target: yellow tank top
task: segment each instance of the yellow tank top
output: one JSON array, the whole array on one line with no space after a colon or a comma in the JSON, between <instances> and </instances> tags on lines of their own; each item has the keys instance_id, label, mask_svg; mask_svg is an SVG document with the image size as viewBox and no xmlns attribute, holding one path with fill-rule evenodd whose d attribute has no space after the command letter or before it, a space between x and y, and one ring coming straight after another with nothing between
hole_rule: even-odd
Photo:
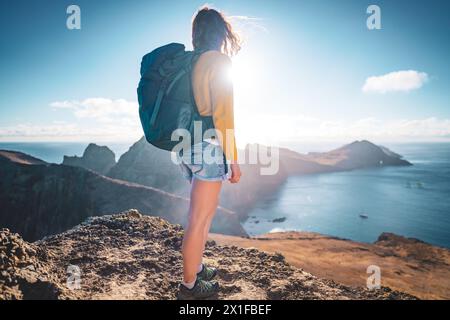
<instances>
[{"instance_id":1,"label":"yellow tank top","mask_svg":"<svg viewBox=\"0 0 450 320\"><path fill-rule=\"evenodd\" d=\"M199 113L204 116L212 116L216 131L221 132L218 136L226 158L230 161L237 161L237 151L234 132L233 86L230 75L231 65L231 59L226 55L218 51L212 50L202 54L195 65L193 71L192 80L194 96Z\"/></svg>"}]
</instances>

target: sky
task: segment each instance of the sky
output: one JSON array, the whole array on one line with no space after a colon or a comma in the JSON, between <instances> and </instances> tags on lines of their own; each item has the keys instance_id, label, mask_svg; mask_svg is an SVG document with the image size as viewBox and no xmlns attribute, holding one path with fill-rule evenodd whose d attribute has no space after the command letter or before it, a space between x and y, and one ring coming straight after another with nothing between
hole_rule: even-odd
<instances>
[{"instance_id":1,"label":"sky","mask_svg":"<svg viewBox=\"0 0 450 320\"><path fill-rule=\"evenodd\" d=\"M227 14L244 41L241 52L233 59L236 134L238 145L254 142L273 144L307 141L345 141L367 139L377 142L392 141L450 141L450 36L450 1L419 1L403 0L389 1L363 0L259 1L229 0L207 3ZM0 0L0 141L81 141L85 142L134 141L142 136L137 110L136 88L138 83L140 62L143 55L160 46L172 42L184 43L191 50L191 22L194 12L206 2L201 1L101 0L42 0L38 1ZM66 21L69 16L66 11L71 3L80 7L81 29L68 30ZM381 13L381 29L370 30L367 26L369 5L378 5Z\"/></svg>"}]
</instances>

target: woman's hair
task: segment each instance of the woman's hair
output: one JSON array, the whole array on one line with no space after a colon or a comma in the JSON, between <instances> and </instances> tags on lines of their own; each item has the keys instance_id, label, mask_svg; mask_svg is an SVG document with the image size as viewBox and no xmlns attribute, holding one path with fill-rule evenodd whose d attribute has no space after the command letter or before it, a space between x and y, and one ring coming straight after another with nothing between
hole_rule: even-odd
<instances>
[{"instance_id":1,"label":"woman's hair","mask_svg":"<svg viewBox=\"0 0 450 320\"><path fill-rule=\"evenodd\" d=\"M240 39L237 33L233 30L231 25L223 14L214 9L203 7L198 11L193 20L192 25L192 41L194 50L218 50L229 56L233 56L237 54L241 47L240 44Z\"/></svg>"}]
</instances>

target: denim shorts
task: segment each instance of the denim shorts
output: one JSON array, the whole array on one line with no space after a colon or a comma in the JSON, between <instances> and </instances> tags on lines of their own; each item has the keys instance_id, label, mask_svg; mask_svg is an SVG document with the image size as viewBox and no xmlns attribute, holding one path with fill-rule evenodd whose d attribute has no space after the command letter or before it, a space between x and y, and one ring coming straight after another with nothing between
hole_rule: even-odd
<instances>
[{"instance_id":1,"label":"denim shorts","mask_svg":"<svg viewBox=\"0 0 450 320\"><path fill-rule=\"evenodd\" d=\"M223 151L220 145L206 141L202 142L192 146L189 154L183 156L183 155L178 154L181 169L183 174L188 181L191 182L193 178L205 181L223 181L227 180L231 177L229 165L226 163Z\"/></svg>"}]
</instances>

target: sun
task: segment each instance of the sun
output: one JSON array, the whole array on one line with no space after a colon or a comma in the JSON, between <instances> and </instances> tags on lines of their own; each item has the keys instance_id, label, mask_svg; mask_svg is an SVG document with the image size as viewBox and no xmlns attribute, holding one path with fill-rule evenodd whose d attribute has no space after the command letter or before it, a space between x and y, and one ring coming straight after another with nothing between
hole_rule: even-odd
<instances>
[{"instance_id":1,"label":"sun","mask_svg":"<svg viewBox=\"0 0 450 320\"><path fill-rule=\"evenodd\" d=\"M229 76L235 88L239 90L247 89L252 89L254 85L257 81L255 77L257 76L257 70L251 60L247 57L237 55L239 56L234 57L232 61L233 61L232 66L229 71Z\"/></svg>"},{"instance_id":2,"label":"sun","mask_svg":"<svg viewBox=\"0 0 450 320\"><path fill-rule=\"evenodd\" d=\"M236 139L239 147L245 147L246 143L260 142L264 131L263 125L257 121L251 121L255 119L253 112L259 109L259 98L261 95L261 90L265 90L260 77L261 73L258 67L258 60L249 55L240 54L232 58L232 67L229 71L229 75L230 79L233 83L234 99L234 108L236 128Z\"/></svg>"}]
</instances>

